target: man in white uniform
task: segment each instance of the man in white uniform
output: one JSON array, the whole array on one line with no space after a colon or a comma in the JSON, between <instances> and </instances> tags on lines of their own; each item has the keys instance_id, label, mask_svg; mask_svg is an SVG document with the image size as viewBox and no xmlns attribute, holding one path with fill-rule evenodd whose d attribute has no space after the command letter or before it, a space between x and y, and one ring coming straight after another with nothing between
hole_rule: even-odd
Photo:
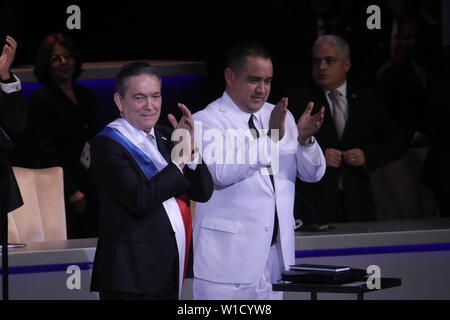
<instances>
[{"instance_id":1,"label":"man in white uniform","mask_svg":"<svg viewBox=\"0 0 450 320\"><path fill-rule=\"evenodd\" d=\"M193 291L194 299L282 299L281 293L272 291L272 283L281 278L281 272L295 262L293 204L294 206L295 181L297 174L303 181L316 182L324 175L326 164L321 148L313 136L319 129L323 121L324 107L317 114L311 115L313 104L309 104L297 125L292 115L287 109L288 99L284 98L275 106L266 102L270 92L273 70L270 55L258 44L242 44L234 47L228 52L225 72L226 88L224 95L193 116L196 125L200 125L203 133L200 144L204 151L204 158L214 182L214 192L209 202L197 204L194 222L194 274ZM248 154L248 150L258 150L259 145L271 145L265 156L259 156L256 161L237 161L230 163L228 155ZM247 132L247 138L231 147L228 140L230 130ZM211 138L211 133L221 132L221 137ZM271 165L273 175L265 174ZM214 149L210 158L205 154Z\"/></svg>"}]
</instances>

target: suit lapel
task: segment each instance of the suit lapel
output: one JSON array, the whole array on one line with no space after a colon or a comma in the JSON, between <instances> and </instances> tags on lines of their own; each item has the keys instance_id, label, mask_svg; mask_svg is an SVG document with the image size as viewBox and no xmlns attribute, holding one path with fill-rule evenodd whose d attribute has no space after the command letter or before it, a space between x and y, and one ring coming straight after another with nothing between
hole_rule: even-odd
<instances>
[{"instance_id":1,"label":"suit lapel","mask_svg":"<svg viewBox=\"0 0 450 320\"><path fill-rule=\"evenodd\" d=\"M319 131L319 135L321 132L328 137L332 138L333 144L339 144L339 141L336 127L331 112L331 108L326 98L325 93L321 88L316 94L316 102L315 107L312 113L318 112L322 106L325 106L325 110L324 121L322 127Z\"/></svg>"},{"instance_id":2,"label":"suit lapel","mask_svg":"<svg viewBox=\"0 0 450 320\"><path fill-rule=\"evenodd\" d=\"M348 119L347 119L343 135L343 141L344 141L348 140L346 138L349 134L351 131L353 123L353 119L355 118L355 112L357 112L357 110L355 107L356 102L357 98L357 95L348 84L347 86L347 94L348 114Z\"/></svg>"}]
</instances>

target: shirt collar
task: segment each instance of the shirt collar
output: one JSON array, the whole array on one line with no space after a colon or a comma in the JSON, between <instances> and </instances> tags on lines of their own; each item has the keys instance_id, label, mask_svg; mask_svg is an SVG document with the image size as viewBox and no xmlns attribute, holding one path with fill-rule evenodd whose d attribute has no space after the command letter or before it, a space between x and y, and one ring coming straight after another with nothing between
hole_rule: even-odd
<instances>
[{"instance_id":1,"label":"shirt collar","mask_svg":"<svg viewBox=\"0 0 450 320\"><path fill-rule=\"evenodd\" d=\"M136 128L132 125L126 119L122 117L125 121L122 122L122 125L126 126L130 132L131 131L134 134L140 137L149 138L147 137L151 136L156 139L155 132L154 133L154 128L153 126L148 134L146 131L142 130Z\"/></svg>"},{"instance_id":2,"label":"shirt collar","mask_svg":"<svg viewBox=\"0 0 450 320\"><path fill-rule=\"evenodd\" d=\"M255 112L251 113L246 112L239 108L234 102L231 98L226 91L225 91L223 95L223 100L224 98L225 102L231 109L238 118L247 123L249 123L248 122L252 113L259 123L261 123L260 118L260 112L262 108Z\"/></svg>"},{"instance_id":3,"label":"shirt collar","mask_svg":"<svg viewBox=\"0 0 450 320\"><path fill-rule=\"evenodd\" d=\"M335 89L333 89L337 91L342 95L340 96L346 97L347 89L347 83L345 80L344 83L342 85ZM324 90L327 97L328 97L329 92L333 90Z\"/></svg>"}]
</instances>

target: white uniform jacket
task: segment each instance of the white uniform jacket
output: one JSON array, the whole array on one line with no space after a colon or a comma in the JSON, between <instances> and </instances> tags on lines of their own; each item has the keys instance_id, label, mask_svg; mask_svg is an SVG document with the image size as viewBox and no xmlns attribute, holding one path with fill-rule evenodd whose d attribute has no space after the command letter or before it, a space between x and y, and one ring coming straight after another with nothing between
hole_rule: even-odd
<instances>
[{"instance_id":1,"label":"white uniform jacket","mask_svg":"<svg viewBox=\"0 0 450 320\"><path fill-rule=\"evenodd\" d=\"M294 232L294 219L293 212L295 188L295 180L298 175L303 181L318 182L325 173L326 163L323 153L317 141L311 146L306 148L299 145L297 125L292 115L289 111L286 120L286 132L282 140L278 142L279 152L279 171L274 175L275 193L268 175L260 174L268 164L261 161L231 164L211 163L205 160L214 182L214 192L208 203L197 203L193 227L194 247L194 274L196 278L215 282L249 284L255 282L261 274L268 258L274 224L274 214L276 205L279 222L279 235L283 260L285 269L295 262ZM210 104L205 109L195 113L193 117L197 126L201 123L201 131L196 129L196 139L200 144L204 153L211 153L210 144L216 140L211 138L211 129L221 133L224 140L228 129L240 129L249 132L248 121L250 114L239 109L225 91L223 96ZM274 105L265 103L257 113L262 128L268 128L270 115ZM271 139L261 133L260 139L247 139L231 148L235 153L239 151L245 152L261 139Z\"/></svg>"}]
</instances>

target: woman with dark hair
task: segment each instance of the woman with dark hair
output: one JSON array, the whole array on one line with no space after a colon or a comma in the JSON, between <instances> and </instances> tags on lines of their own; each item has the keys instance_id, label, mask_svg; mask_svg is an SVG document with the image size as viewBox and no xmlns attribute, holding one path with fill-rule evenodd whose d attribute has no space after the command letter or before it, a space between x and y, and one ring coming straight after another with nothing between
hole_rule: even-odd
<instances>
[{"instance_id":1,"label":"woman with dark hair","mask_svg":"<svg viewBox=\"0 0 450 320\"><path fill-rule=\"evenodd\" d=\"M38 150L40 167L62 166L64 173L64 181L66 208L67 234L69 238L95 237L98 233L97 228L98 207L89 169L90 165L89 142L97 132L97 113L95 94L90 88L75 82L81 71L80 55L74 43L68 36L61 34L51 34L42 42L37 53L34 68L34 74L43 87L34 93L30 100L30 124Z\"/></svg>"}]
</instances>

